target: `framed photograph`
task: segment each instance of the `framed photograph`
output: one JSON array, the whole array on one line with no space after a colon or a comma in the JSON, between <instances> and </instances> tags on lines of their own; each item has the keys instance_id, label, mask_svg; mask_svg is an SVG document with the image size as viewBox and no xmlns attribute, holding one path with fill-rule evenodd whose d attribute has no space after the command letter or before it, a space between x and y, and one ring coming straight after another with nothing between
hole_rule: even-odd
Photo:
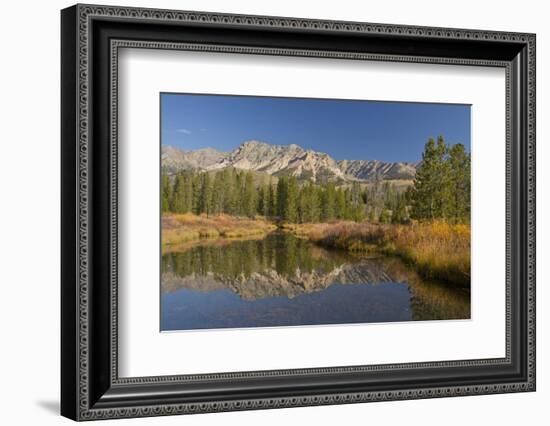
<instances>
[{"instance_id":1,"label":"framed photograph","mask_svg":"<svg viewBox=\"0 0 550 426\"><path fill-rule=\"evenodd\" d=\"M61 413L74 420L86 420L515 392L535 391L535 34L531 34L86 5L77 5L61 11L62 85L62 368Z\"/></svg>"}]
</instances>

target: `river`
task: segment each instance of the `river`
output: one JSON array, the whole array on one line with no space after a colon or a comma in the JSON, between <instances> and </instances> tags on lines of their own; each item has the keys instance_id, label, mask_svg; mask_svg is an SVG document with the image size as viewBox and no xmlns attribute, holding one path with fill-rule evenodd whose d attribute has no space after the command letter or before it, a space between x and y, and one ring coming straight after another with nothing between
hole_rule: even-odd
<instances>
[{"instance_id":1,"label":"river","mask_svg":"<svg viewBox=\"0 0 550 426\"><path fill-rule=\"evenodd\" d=\"M163 255L161 263L161 331L231 328L340 324L430 320L470 319L470 294L468 290L454 288L446 284L422 279L414 270L395 257L369 257L336 250L329 250L284 232L274 232L260 239L240 241L230 240L202 240Z\"/></svg>"}]
</instances>

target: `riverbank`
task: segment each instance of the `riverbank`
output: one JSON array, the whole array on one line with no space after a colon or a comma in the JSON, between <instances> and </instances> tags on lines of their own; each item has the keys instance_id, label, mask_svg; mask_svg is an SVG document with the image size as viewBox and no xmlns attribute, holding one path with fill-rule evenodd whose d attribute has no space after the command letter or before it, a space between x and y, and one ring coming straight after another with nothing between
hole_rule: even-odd
<instances>
[{"instance_id":1,"label":"riverbank","mask_svg":"<svg viewBox=\"0 0 550 426\"><path fill-rule=\"evenodd\" d=\"M187 242L200 239L233 238L244 238L264 235L278 228L275 224L260 217L253 219L234 217L226 215L220 215L212 216L188 214L165 214L162 215L162 242L163 248L168 246L177 245Z\"/></svg>"},{"instance_id":2,"label":"riverbank","mask_svg":"<svg viewBox=\"0 0 550 426\"><path fill-rule=\"evenodd\" d=\"M317 244L327 247L341 249L353 252L376 253L398 256L411 265L425 278L441 280L462 287L469 287L470 281L470 226L461 224L454 225L443 222L436 222L423 224L401 225L386 225L340 221L340 222L312 224L286 224L282 228L299 236L304 237Z\"/></svg>"},{"instance_id":3,"label":"riverbank","mask_svg":"<svg viewBox=\"0 0 550 426\"><path fill-rule=\"evenodd\" d=\"M366 254L380 254L398 256L413 267L425 278L443 281L461 287L470 287L470 226L461 224L454 225L445 222L419 223L408 225L359 223L347 221L335 221L328 223L278 224L259 216L254 219L224 215L162 214L162 244L163 252L174 250L196 240L207 239L238 239L261 238L271 232L279 229L307 239L320 246Z\"/></svg>"}]
</instances>

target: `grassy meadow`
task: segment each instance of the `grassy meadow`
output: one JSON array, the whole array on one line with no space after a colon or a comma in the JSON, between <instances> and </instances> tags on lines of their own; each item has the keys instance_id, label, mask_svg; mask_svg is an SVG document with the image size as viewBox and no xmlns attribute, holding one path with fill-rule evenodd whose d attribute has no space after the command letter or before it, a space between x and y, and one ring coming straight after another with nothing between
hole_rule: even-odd
<instances>
[{"instance_id":1,"label":"grassy meadow","mask_svg":"<svg viewBox=\"0 0 550 426\"><path fill-rule=\"evenodd\" d=\"M243 238L264 235L278 228L274 223L259 217L253 219L244 217L236 217L223 214L211 216L201 215L197 215L190 213L181 214L167 213L163 213L162 218L162 244L164 249L170 246L175 246L190 241L202 239L233 238Z\"/></svg>"}]
</instances>

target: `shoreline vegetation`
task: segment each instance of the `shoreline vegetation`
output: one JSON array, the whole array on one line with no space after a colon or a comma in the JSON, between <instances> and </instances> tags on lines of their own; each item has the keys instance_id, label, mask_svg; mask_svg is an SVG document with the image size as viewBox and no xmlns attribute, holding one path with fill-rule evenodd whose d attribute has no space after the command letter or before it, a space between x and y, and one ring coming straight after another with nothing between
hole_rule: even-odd
<instances>
[{"instance_id":1,"label":"shoreline vegetation","mask_svg":"<svg viewBox=\"0 0 550 426\"><path fill-rule=\"evenodd\" d=\"M272 221L258 216L254 219L221 215L207 217L204 215L164 213L162 219L162 253L189 248L194 242L206 240L237 240L262 238L274 231L288 232L300 238L304 238L315 244L326 248L346 251L364 255L379 255L399 257L425 278L443 281L449 284L461 287L468 287L470 280L470 224L452 224L442 221L419 223L412 223L407 225L344 221L334 221L327 223L307 223L295 224Z\"/></svg>"},{"instance_id":2,"label":"shoreline vegetation","mask_svg":"<svg viewBox=\"0 0 550 426\"><path fill-rule=\"evenodd\" d=\"M344 250L358 253L397 256L413 267L425 278L439 280L461 287L469 286L470 280L470 224L452 224L440 221L426 223L414 223L407 225L393 225L347 222L337 222L322 224L291 224L283 225L283 229L300 237L306 238L314 243L325 247Z\"/></svg>"},{"instance_id":3,"label":"shoreline vegetation","mask_svg":"<svg viewBox=\"0 0 550 426\"><path fill-rule=\"evenodd\" d=\"M413 183L405 190L399 190L389 181L375 180L367 184L355 181L350 184L337 185L333 182L320 180L303 182L292 176L277 176L276 182L269 176L260 176L249 171L229 168L214 172L183 171L174 175L162 174L162 253L196 240L207 239L234 239L259 238L278 229L298 236L324 247L365 254L397 256L413 267L425 278L443 281L452 285L468 288L470 281L470 157L461 144L447 145L440 136L437 141L430 139L427 143Z\"/></svg>"},{"instance_id":4,"label":"shoreline vegetation","mask_svg":"<svg viewBox=\"0 0 550 426\"><path fill-rule=\"evenodd\" d=\"M235 217L222 214L213 216L197 215L191 213L179 214L163 213L162 218L162 239L163 249L172 246L195 240L204 239L216 239L221 238L236 239L262 236L277 229L277 224L260 217L257 217L253 219L245 217Z\"/></svg>"}]
</instances>

